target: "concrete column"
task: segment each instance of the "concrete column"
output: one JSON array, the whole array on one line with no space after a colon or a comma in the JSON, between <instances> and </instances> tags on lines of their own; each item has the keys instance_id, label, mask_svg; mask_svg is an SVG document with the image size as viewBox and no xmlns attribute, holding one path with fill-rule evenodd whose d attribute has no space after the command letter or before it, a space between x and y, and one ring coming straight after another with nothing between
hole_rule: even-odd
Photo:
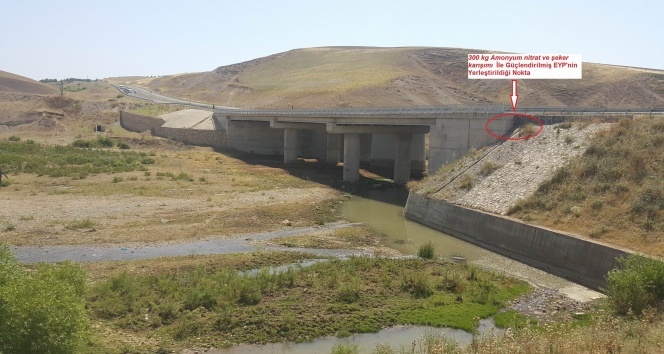
<instances>
[{"instance_id":1,"label":"concrete column","mask_svg":"<svg viewBox=\"0 0 664 354\"><path fill-rule=\"evenodd\" d=\"M372 142L371 155L371 166L382 167L392 167L394 163L394 147L396 144L395 138L395 134L373 134Z\"/></svg>"},{"instance_id":2,"label":"concrete column","mask_svg":"<svg viewBox=\"0 0 664 354\"><path fill-rule=\"evenodd\" d=\"M344 156L343 179L344 182L359 182L360 153L360 134L349 133L344 135Z\"/></svg>"},{"instance_id":3,"label":"concrete column","mask_svg":"<svg viewBox=\"0 0 664 354\"><path fill-rule=\"evenodd\" d=\"M412 134L411 155L411 164L412 172L419 176L426 171L426 151L425 134Z\"/></svg>"},{"instance_id":4,"label":"concrete column","mask_svg":"<svg viewBox=\"0 0 664 354\"><path fill-rule=\"evenodd\" d=\"M410 179L411 163L411 154L412 134L398 134L397 136L395 150L394 175L394 184L405 184Z\"/></svg>"},{"instance_id":5,"label":"concrete column","mask_svg":"<svg viewBox=\"0 0 664 354\"><path fill-rule=\"evenodd\" d=\"M328 133L326 141L326 162L336 164L340 161L341 151L341 134Z\"/></svg>"},{"instance_id":6,"label":"concrete column","mask_svg":"<svg viewBox=\"0 0 664 354\"><path fill-rule=\"evenodd\" d=\"M360 137L360 161L363 162L370 162L371 157L373 134L361 134Z\"/></svg>"},{"instance_id":7,"label":"concrete column","mask_svg":"<svg viewBox=\"0 0 664 354\"><path fill-rule=\"evenodd\" d=\"M297 129L284 129L284 163L292 163L296 162L298 157L297 153L298 149L297 148Z\"/></svg>"}]
</instances>

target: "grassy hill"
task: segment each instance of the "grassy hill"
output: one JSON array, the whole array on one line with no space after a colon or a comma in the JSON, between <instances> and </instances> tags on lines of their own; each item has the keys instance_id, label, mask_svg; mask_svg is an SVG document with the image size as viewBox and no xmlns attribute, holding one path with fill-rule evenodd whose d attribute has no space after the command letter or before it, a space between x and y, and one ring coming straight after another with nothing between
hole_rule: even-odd
<instances>
[{"instance_id":1,"label":"grassy hill","mask_svg":"<svg viewBox=\"0 0 664 354\"><path fill-rule=\"evenodd\" d=\"M56 93L56 89L51 86L31 79L4 71L0 71L0 92L11 92L33 94L44 95Z\"/></svg>"},{"instance_id":2,"label":"grassy hill","mask_svg":"<svg viewBox=\"0 0 664 354\"><path fill-rule=\"evenodd\" d=\"M585 153L557 170L553 177L539 186L537 192L513 207L510 212L512 216L531 222L588 236L595 239L606 241L664 257L664 159L664 117L643 117L638 119L621 121L609 130L598 133L591 141Z\"/></svg>"},{"instance_id":3,"label":"grassy hill","mask_svg":"<svg viewBox=\"0 0 664 354\"><path fill-rule=\"evenodd\" d=\"M155 78L127 78L123 82L143 85L170 95L206 102L244 107L343 107L394 106L509 103L510 80L467 80L467 53L486 53L476 49L426 48L325 47L293 50L237 64L221 67L209 72L174 75ZM584 62L582 80L519 80L520 106L586 106L617 108L664 106L664 71L624 67Z\"/></svg>"}]
</instances>

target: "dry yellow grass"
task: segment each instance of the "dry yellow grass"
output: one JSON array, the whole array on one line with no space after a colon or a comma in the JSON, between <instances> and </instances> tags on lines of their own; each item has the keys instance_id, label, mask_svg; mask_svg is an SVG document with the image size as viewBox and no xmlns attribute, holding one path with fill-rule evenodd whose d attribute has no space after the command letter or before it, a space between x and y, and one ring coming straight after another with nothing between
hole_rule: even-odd
<instances>
[{"instance_id":1,"label":"dry yellow grass","mask_svg":"<svg viewBox=\"0 0 664 354\"><path fill-rule=\"evenodd\" d=\"M378 48L328 47L300 49L218 68L211 72L180 74L150 79L142 78L117 79L130 84L144 85L168 95L206 102L241 107L279 107L283 108L399 106L464 104L469 105L497 103L508 105L511 86L504 80L467 80L467 53L480 53L484 51L452 48ZM630 107L664 107L664 70L641 70L601 64L583 63L583 80L530 80L521 84L520 107L533 106Z\"/></svg>"}]
</instances>

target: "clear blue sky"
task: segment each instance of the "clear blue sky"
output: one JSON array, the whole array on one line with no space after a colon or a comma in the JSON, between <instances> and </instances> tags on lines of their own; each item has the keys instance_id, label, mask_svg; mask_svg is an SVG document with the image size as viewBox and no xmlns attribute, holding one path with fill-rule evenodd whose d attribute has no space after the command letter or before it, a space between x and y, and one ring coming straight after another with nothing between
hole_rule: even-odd
<instances>
[{"instance_id":1,"label":"clear blue sky","mask_svg":"<svg viewBox=\"0 0 664 354\"><path fill-rule=\"evenodd\" d=\"M581 0L533 1L514 0L504 1L440 0L436 1L350 0L325 1L321 0L221 1L63 0L0 0L0 69L35 79L72 77L89 78L136 75L161 75L212 70L217 67L298 48L324 46L424 46L469 48L526 53L562 53L581 54L584 61L664 69L664 2L660 0L586 1Z\"/></svg>"}]
</instances>

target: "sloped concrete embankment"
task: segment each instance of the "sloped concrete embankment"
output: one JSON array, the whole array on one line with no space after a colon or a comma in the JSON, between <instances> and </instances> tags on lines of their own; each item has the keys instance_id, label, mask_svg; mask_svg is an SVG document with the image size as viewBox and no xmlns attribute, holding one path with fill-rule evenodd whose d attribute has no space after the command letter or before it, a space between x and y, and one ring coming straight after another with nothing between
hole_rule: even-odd
<instances>
[{"instance_id":1,"label":"sloped concrete embankment","mask_svg":"<svg viewBox=\"0 0 664 354\"><path fill-rule=\"evenodd\" d=\"M184 128L174 128L161 126L165 123L164 119L145 116L121 111L120 114L120 124L124 129L135 132L140 132L150 131L152 135L161 137L181 142L187 144L217 147L227 147L227 135L225 130L212 129L212 130Z\"/></svg>"},{"instance_id":2,"label":"sloped concrete embankment","mask_svg":"<svg viewBox=\"0 0 664 354\"><path fill-rule=\"evenodd\" d=\"M451 204L444 201L432 199L410 192L405 210L405 216L410 219L508 257L595 290L601 291L606 284L605 275L617 265L617 258L628 254L627 252L594 242L536 226L525 224L513 219Z\"/></svg>"}]
</instances>

